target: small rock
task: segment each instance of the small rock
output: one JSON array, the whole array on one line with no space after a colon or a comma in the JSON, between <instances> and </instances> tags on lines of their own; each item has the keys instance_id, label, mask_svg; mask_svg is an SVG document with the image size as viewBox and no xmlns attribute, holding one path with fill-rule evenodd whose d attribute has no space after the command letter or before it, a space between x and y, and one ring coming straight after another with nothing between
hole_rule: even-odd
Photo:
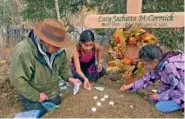
<instances>
[{"instance_id":1,"label":"small rock","mask_svg":"<svg viewBox=\"0 0 185 119\"><path fill-rule=\"evenodd\" d=\"M157 90L153 89L152 90L153 93L157 93Z\"/></svg>"},{"instance_id":2,"label":"small rock","mask_svg":"<svg viewBox=\"0 0 185 119\"><path fill-rule=\"evenodd\" d=\"M101 101L105 101L105 98L101 98Z\"/></svg>"},{"instance_id":3,"label":"small rock","mask_svg":"<svg viewBox=\"0 0 185 119\"><path fill-rule=\"evenodd\" d=\"M133 108L133 105L130 105L131 108Z\"/></svg>"}]
</instances>

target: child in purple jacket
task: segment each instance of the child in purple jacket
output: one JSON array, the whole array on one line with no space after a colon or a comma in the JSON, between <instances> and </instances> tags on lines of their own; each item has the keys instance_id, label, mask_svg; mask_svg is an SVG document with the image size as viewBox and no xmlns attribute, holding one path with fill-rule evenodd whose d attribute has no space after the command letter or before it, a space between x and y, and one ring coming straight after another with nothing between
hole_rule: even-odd
<instances>
[{"instance_id":1,"label":"child in purple jacket","mask_svg":"<svg viewBox=\"0 0 185 119\"><path fill-rule=\"evenodd\" d=\"M128 85L124 85L119 89L122 91L128 90L133 91L138 91L147 87L153 84L157 80L161 80L162 84L161 88L157 90L157 92L151 95L149 99L151 101L155 102L155 108L161 112L170 112L182 109L184 109L184 55L182 52L178 51L171 51L164 54L162 52L160 48L156 46L152 45L146 45L141 49L139 53L139 57L142 61L145 68L149 70L149 72L143 76L143 78L132 83Z\"/></svg>"}]
</instances>

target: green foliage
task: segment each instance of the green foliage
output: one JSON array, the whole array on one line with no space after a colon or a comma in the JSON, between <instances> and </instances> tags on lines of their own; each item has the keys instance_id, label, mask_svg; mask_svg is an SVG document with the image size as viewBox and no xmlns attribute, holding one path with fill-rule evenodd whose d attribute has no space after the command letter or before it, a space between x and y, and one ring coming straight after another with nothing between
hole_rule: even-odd
<instances>
[{"instance_id":1,"label":"green foliage","mask_svg":"<svg viewBox=\"0 0 185 119\"><path fill-rule=\"evenodd\" d=\"M184 35L184 28L159 28L155 29L146 29L148 30L158 37L159 41L159 43L166 46L170 49L172 50L176 49L180 49L183 50L184 42L183 43ZM184 10L184 1L182 0L143 0L142 11L142 13L149 13L166 12L183 12ZM111 4L112 4L112 7L105 8L101 10L101 6L104 0L95 1L94 4L99 7L100 13L104 13L111 14L115 13L117 14L122 13L126 13L126 0L122 0L116 1L114 3L109 0L108 0L107 4ZM100 35L105 35L105 32L103 32L103 29L96 29L98 30L94 30ZM111 3L108 2L110 1Z\"/></svg>"},{"instance_id":2,"label":"green foliage","mask_svg":"<svg viewBox=\"0 0 185 119\"><path fill-rule=\"evenodd\" d=\"M106 34L104 29L96 29L95 32L99 35L104 36Z\"/></svg>"},{"instance_id":3,"label":"green foliage","mask_svg":"<svg viewBox=\"0 0 185 119\"><path fill-rule=\"evenodd\" d=\"M145 13L161 12L183 12L184 10L184 0L143 0L143 3L142 12Z\"/></svg>"},{"instance_id":4,"label":"green foliage","mask_svg":"<svg viewBox=\"0 0 185 119\"><path fill-rule=\"evenodd\" d=\"M54 0L22 0L23 4L24 5L25 5L24 9L22 10L21 15L22 16L24 20L29 20L33 22L35 22L39 20L42 20L46 18L56 18L55 6L54 1Z\"/></svg>"},{"instance_id":5,"label":"green foliage","mask_svg":"<svg viewBox=\"0 0 185 119\"><path fill-rule=\"evenodd\" d=\"M90 8L94 8L97 7L100 14L119 14L126 13L126 0L114 0L116 1L108 0L90 0L92 1L91 3L86 5L86 6Z\"/></svg>"},{"instance_id":6,"label":"green foliage","mask_svg":"<svg viewBox=\"0 0 185 119\"><path fill-rule=\"evenodd\" d=\"M126 0L117 0L113 2L112 0L92 0L92 3L87 5L87 7L93 8L98 7L98 10L100 14L121 14L126 13L126 9L127 3L126 5ZM103 36L106 35L105 30L106 29L95 29L95 32L99 35Z\"/></svg>"},{"instance_id":7,"label":"green foliage","mask_svg":"<svg viewBox=\"0 0 185 119\"><path fill-rule=\"evenodd\" d=\"M68 12L69 11L73 13L81 12L80 11L82 7L82 6L86 6L89 10L90 9L98 8L98 12L101 14L125 14L126 12L126 0L114 0L116 1L110 0L58 0L61 17L66 21L63 22L68 23L68 21L65 16ZM54 0L22 0L23 4L25 5L21 13L22 17L26 20L29 20L34 22L38 20L42 20L49 17L52 18L56 18L56 14ZM143 0L142 12L144 13L165 12L183 12L184 10L184 1L182 0ZM150 31L159 38L159 42L164 45L171 49L182 48L184 44L183 45L184 32L183 28L178 29L174 28L168 29L159 28L157 29L149 29L149 32ZM106 29L97 29L94 31L98 34L103 36L106 35L104 31ZM65 24L71 27L69 28L73 28L74 27L69 25L71 24ZM2 7L0 3L0 10L1 8Z\"/></svg>"},{"instance_id":8,"label":"green foliage","mask_svg":"<svg viewBox=\"0 0 185 119\"><path fill-rule=\"evenodd\" d=\"M41 21L46 18L57 18L56 15L55 3L54 0L22 0L23 5L25 5L26 6L22 9L21 16L25 19L23 20L28 20L34 22L38 21L39 20ZM66 18L66 14L69 12L75 13L79 11L80 11L82 5L85 4L86 0L58 0L60 15L61 18ZM63 19L67 21L63 21L65 22L68 22L67 19ZM67 25L69 25L68 23Z\"/></svg>"},{"instance_id":9,"label":"green foliage","mask_svg":"<svg viewBox=\"0 0 185 119\"><path fill-rule=\"evenodd\" d=\"M174 29L154 29L152 30L157 37L159 38L159 42L164 45L168 47L168 48L172 50L176 49L180 49L183 50L184 46L183 48L184 44L184 30L183 28L179 29L178 29L172 28Z\"/></svg>"},{"instance_id":10,"label":"green foliage","mask_svg":"<svg viewBox=\"0 0 185 119\"><path fill-rule=\"evenodd\" d=\"M160 44L162 44L166 46L170 49L172 50L176 49L180 49L183 50L184 42L183 43L184 37L184 28L171 28L167 29L161 28L157 28L159 29L151 29L151 30L159 39ZM184 1L182 0L143 0L143 4L142 11L144 13L164 12L183 12L184 10Z\"/></svg>"},{"instance_id":11,"label":"green foliage","mask_svg":"<svg viewBox=\"0 0 185 119\"><path fill-rule=\"evenodd\" d=\"M19 15L16 8L15 7L13 0L0 0L0 28L3 26L7 27L12 24L18 24L20 20L18 19L19 17Z\"/></svg>"}]
</instances>

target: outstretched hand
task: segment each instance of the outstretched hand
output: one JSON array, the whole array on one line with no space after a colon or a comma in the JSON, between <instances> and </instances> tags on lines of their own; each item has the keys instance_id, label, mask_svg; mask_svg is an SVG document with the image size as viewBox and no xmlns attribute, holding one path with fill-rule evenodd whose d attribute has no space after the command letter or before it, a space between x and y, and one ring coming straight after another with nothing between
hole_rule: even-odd
<instances>
[{"instance_id":1,"label":"outstretched hand","mask_svg":"<svg viewBox=\"0 0 185 119\"><path fill-rule=\"evenodd\" d=\"M158 94L156 93L153 94L149 97L154 100L158 100Z\"/></svg>"},{"instance_id":2,"label":"outstretched hand","mask_svg":"<svg viewBox=\"0 0 185 119\"><path fill-rule=\"evenodd\" d=\"M85 80L84 83L84 89L86 89L91 88L90 84L88 80Z\"/></svg>"},{"instance_id":3,"label":"outstretched hand","mask_svg":"<svg viewBox=\"0 0 185 119\"><path fill-rule=\"evenodd\" d=\"M125 91L132 87L133 85L134 84L131 84L127 85L123 85L120 89L120 91Z\"/></svg>"},{"instance_id":4,"label":"outstretched hand","mask_svg":"<svg viewBox=\"0 0 185 119\"><path fill-rule=\"evenodd\" d=\"M102 70L102 65L100 63L98 66L97 72L101 72Z\"/></svg>"}]
</instances>

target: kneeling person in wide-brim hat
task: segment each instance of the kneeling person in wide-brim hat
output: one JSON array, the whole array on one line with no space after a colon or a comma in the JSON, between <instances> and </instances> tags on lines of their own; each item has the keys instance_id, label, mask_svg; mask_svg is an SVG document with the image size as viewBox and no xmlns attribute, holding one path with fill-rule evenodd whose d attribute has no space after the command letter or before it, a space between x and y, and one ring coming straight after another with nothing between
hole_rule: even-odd
<instances>
[{"instance_id":1,"label":"kneeling person in wide-brim hat","mask_svg":"<svg viewBox=\"0 0 185 119\"><path fill-rule=\"evenodd\" d=\"M15 87L20 95L21 104L22 103L26 110L36 110L34 109L42 110L43 114L48 111L44 108L41 103L44 102L51 102L58 106L61 102L61 99L59 95L59 84L58 86L59 81L58 76L62 77L64 80L69 81L74 85L79 82L79 80L72 78L71 68L68 64L67 55L64 48L72 45L72 41L68 39L66 31L64 25L60 21L53 19L47 19L42 22L39 22L34 25L33 29L30 33L28 38L22 41L18 44L13 52L11 62L11 76L10 78L11 82Z\"/></svg>"}]
</instances>

